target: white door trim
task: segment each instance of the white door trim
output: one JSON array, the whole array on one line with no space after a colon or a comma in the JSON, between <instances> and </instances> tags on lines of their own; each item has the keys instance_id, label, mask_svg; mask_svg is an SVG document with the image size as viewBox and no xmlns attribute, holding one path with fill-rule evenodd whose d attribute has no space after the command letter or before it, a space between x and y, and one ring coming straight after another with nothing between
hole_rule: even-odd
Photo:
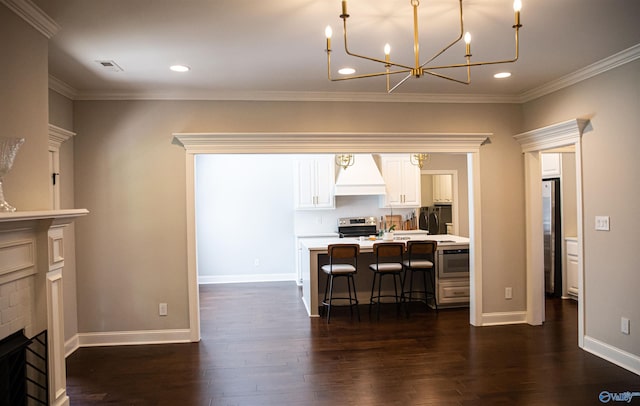
<instances>
[{"instance_id":1,"label":"white door trim","mask_svg":"<svg viewBox=\"0 0 640 406\"><path fill-rule=\"evenodd\" d=\"M182 145L186 151L187 261L190 331L191 341L200 341L199 294L198 296L195 208L195 154L234 154L323 153L410 153L421 152L466 153L468 158L469 181L470 239L470 276L471 280L470 305L470 324L482 326L482 272L479 152L480 146L493 134L485 133L464 134L460 133L320 133L299 132L295 133L174 133L174 143Z\"/></svg>"},{"instance_id":2,"label":"white door trim","mask_svg":"<svg viewBox=\"0 0 640 406\"><path fill-rule=\"evenodd\" d=\"M534 325L541 325L544 319L544 280L542 275L544 271L543 258L542 201L541 203L542 185L540 155L541 151L569 145L575 145L576 169L578 262L578 345L582 348L584 344L584 310L585 306L584 299L583 205L581 137L589 122L583 119L574 119L516 135L514 137L521 145L524 156L525 173L526 229L526 249L527 323Z\"/></svg>"}]
</instances>

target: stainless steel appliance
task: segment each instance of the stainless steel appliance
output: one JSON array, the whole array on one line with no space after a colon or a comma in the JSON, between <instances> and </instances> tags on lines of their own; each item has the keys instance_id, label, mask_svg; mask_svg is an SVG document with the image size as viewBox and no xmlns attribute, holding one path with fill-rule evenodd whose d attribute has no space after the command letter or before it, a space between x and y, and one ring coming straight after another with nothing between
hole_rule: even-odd
<instances>
[{"instance_id":1,"label":"stainless steel appliance","mask_svg":"<svg viewBox=\"0 0 640 406\"><path fill-rule=\"evenodd\" d=\"M469 248L453 248L448 248L438 249L437 254L437 262L438 276L439 280L453 278L466 278L468 281L469 275Z\"/></svg>"},{"instance_id":2,"label":"stainless steel appliance","mask_svg":"<svg viewBox=\"0 0 640 406\"><path fill-rule=\"evenodd\" d=\"M340 238L351 237L356 237L373 235L377 234L377 217L348 217L338 219L338 231Z\"/></svg>"},{"instance_id":3,"label":"stainless steel appliance","mask_svg":"<svg viewBox=\"0 0 640 406\"><path fill-rule=\"evenodd\" d=\"M428 230L430 235L447 234L446 227L446 223L452 223L452 210L450 205L438 205L436 206L428 206L420 208L419 223L419 228L423 230Z\"/></svg>"},{"instance_id":4,"label":"stainless steel appliance","mask_svg":"<svg viewBox=\"0 0 640 406\"><path fill-rule=\"evenodd\" d=\"M550 179L542 182L543 235L544 257L545 292L549 295L558 297L562 296L562 281L561 234L560 179Z\"/></svg>"}]
</instances>

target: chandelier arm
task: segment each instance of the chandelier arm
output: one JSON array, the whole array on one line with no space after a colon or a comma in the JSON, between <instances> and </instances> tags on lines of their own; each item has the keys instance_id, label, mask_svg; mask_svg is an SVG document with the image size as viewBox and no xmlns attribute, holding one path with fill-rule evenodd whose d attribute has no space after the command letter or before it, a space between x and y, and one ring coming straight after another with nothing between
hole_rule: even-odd
<instances>
[{"instance_id":1,"label":"chandelier arm","mask_svg":"<svg viewBox=\"0 0 640 406\"><path fill-rule=\"evenodd\" d=\"M505 60L492 61L472 62L457 64L428 67L424 69L427 70L448 69L453 68L468 67L499 64L512 63L516 62L519 58L519 26L514 26L515 30L515 54L514 58Z\"/></svg>"},{"instance_id":2,"label":"chandelier arm","mask_svg":"<svg viewBox=\"0 0 640 406\"><path fill-rule=\"evenodd\" d=\"M463 10L462 4L462 0L459 0L459 9L460 31L459 36L444 48L435 54L429 59L419 66L423 69L426 65L434 60L449 49L454 45L458 43L463 38L464 34Z\"/></svg>"},{"instance_id":3,"label":"chandelier arm","mask_svg":"<svg viewBox=\"0 0 640 406\"><path fill-rule=\"evenodd\" d=\"M350 56L359 58L388 65L406 69L412 69L412 67L406 65L395 63L393 62L357 54L350 51L348 46L347 35L347 26L346 17L343 17L343 31L344 45L345 53Z\"/></svg>"},{"instance_id":4,"label":"chandelier arm","mask_svg":"<svg viewBox=\"0 0 640 406\"><path fill-rule=\"evenodd\" d=\"M398 83L391 88L389 89L388 87L387 92L388 94L392 93L392 92L406 81L410 78L413 77L413 71L410 73Z\"/></svg>"},{"instance_id":5,"label":"chandelier arm","mask_svg":"<svg viewBox=\"0 0 640 406\"><path fill-rule=\"evenodd\" d=\"M423 73L431 75L440 78L455 82L466 85L470 85L470 78L468 73L468 77L467 81L465 81L457 79L438 73L427 70L424 70Z\"/></svg>"},{"instance_id":6,"label":"chandelier arm","mask_svg":"<svg viewBox=\"0 0 640 406\"><path fill-rule=\"evenodd\" d=\"M395 74L406 73L410 72L409 68L404 70L386 72L382 72L366 74L352 76L341 78L330 78L331 81L344 81L354 79L365 78L383 76L387 76Z\"/></svg>"}]
</instances>

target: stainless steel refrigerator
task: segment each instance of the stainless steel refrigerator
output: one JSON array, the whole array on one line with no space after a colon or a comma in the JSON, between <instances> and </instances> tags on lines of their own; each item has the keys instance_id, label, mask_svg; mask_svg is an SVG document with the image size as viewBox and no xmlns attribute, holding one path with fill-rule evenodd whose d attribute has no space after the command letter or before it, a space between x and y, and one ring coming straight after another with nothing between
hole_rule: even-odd
<instances>
[{"instance_id":1,"label":"stainless steel refrigerator","mask_svg":"<svg viewBox=\"0 0 640 406\"><path fill-rule=\"evenodd\" d=\"M446 224L452 222L452 209L450 205L440 205L436 206L426 206L420 208L419 223L419 228L423 230L428 230L429 234L447 234L446 229Z\"/></svg>"},{"instance_id":2,"label":"stainless steel refrigerator","mask_svg":"<svg viewBox=\"0 0 640 406\"><path fill-rule=\"evenodd\" d=\"M562 295L562 281L561 234L560 179L550 179L542 182L543 235L544 247L544 265L545 291L547 295L559 297Z\"/></svg>"}]
</instances>

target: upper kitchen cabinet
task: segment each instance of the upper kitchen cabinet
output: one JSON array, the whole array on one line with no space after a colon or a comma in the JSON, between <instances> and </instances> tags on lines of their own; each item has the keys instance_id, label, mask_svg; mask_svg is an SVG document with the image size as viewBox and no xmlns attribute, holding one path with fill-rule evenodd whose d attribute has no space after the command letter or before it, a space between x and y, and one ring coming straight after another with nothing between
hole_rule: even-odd
<instances>
[{"instance_id":1,"label":"upper kitchen cabinet","mask_svg":"<svg viewBox=\"0 0 640 406\"><path fill-rule=\"evenodd\" d=\"M334 189L335 175L335 165L333 155L312 155L298 158L294 160L294 195L295 199L294 206L296 210L325 209L335 209Z\"/></svg>"},{"instance_id":2,"label":"upper kitchen cabinet","mask_svg":"<svg viewBox=\"0 0 640 406\"><path fill-rule=\"evenodd\" d=\"M409 155L381 155L382 175L386 185L386 194L383 199L382 207L394 207L415 208L420 207L421 203L420 169L411 163Z\"/></svg>"},{"instance_id":3,"label":"upper kitchen cabinet","mask_svg":"<svg viewBox=\"0 0 640 406\"><path fill-rule=\"evenodd\" d=\"M451 204L453 201L452 175L448 174L443 174L439 175L433 175L432 179L433 181L433 200L434 204Z\"/></svg>"},{"instance_id":4,"label":"upper kitchen cabinet","mask_svg":"<svg viewBox=\"0 0 640 406\"><path fill-rule=\"evenodd\" d=\"M561 177L561 153L541 153L541 166L542 178Z\"/></svg>"}]
</instances>

